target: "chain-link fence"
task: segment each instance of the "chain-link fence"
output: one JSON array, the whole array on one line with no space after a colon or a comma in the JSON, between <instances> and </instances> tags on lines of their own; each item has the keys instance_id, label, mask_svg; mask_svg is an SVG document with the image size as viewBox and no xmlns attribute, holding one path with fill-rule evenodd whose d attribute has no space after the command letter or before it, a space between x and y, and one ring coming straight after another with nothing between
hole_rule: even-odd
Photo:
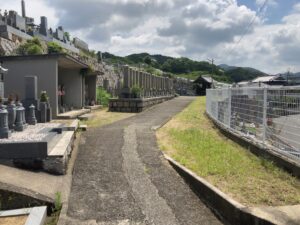
<instances>
[{"instance_id":1,"label":"chain-link fence","mask_svg":"<svg viewBox=\"0 0 300 225\"><path fill-rule=\"evenodd\" d=\"M284 88L242 88L220 89L213 89L207 90L206 107L207 113L213 118L227 127L243 136L250 138L268 147L272 146L276 150L281 153L300 161L300 87L286 87Z\"/></svg>"}]
</instances>

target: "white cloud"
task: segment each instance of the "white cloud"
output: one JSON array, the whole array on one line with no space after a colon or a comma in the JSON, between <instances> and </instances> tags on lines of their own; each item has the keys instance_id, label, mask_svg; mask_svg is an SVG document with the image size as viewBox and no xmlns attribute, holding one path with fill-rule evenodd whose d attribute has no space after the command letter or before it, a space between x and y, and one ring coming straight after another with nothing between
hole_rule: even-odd
<instances>
[{"instance_id":1,"label":"white cloud","mask_svg":"<svg viewBox=\"0 0 300 225\"><path fill-rule=\"evenodd\" d=\"M162 54L174 56L186 56L198 60L204 60L208 57L215 57L217 62L243 66L251 66L272 73L282 72L290 67L300 72L300 67L297 61L300 56L300 3L294 5L289 14L284 17L279 24L266 24L265 11L260 15L245 6L239 5L236 0L111 0L26 0L27 15L35 18L39 24L39 17L43 15L47 16L49 25L53 27L62 24L73 36L78 36L89 43L92 48L103 51L108 51L115 54L126 55L141 52L148 52L154 54ZM20 13L21 9L20 0L12 0L1 3L1 9L14 9ZM279 7L279 0L269 0L266 8ZM261 6L265 0L255 0L256 6ZM238 40L247 32L241 42L237 45ZM248 30L247 27L254 18L253 24Z\"/></svg>"}]
</instances>

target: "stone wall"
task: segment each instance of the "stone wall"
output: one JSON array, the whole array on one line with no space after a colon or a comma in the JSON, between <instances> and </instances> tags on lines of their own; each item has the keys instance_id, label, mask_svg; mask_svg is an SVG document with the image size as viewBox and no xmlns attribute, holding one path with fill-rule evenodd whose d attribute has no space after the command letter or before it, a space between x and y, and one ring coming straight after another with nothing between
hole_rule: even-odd
<instances>
[{"instance_id":1,"label":"stone wall","mask_svg":"<svg viewBox=\"0 0 300 225\"><path fill-rule=\"evenodd\" d=\"M149 98L165 96L169 96L174 94L174 88L173 79L167 77L159 76L142 71L138 69L127 66L123 66L122 70L123 76L123 85L121 88L119 98L130 98L134 97L143 98ZM133 93L133 89L137 89L135 88L139 88L140 93L137 94L140 96L133 96L137 93Z\"/></svg>"},{"instance_id":2,"label":"stone wall","mask_svg":"<svg viewBox=\"0 0 300 225\"><path fill-rule=\"evenodd\" d=\"M14 42L1 37L0 38L0 56L3 55L3 56L6 55L11 55L18 47L21 43L18 41Z\"/></svg>"},{"instance_id":3,"label":"stone wall","mask_svg":"<svg viewBox=\"0 0 300 225\"><path fill-rule=\"evenodd\" d=\"M111 99L109 103L109 110L112 112L131 112L136 113L144 111L146 109L151 107L155 105L171 99L175 97L171 95L168 96L157 97L149 98L143 98L145 99L139 98L141 99L133 98Z\"/></svg>"}]
</instances>

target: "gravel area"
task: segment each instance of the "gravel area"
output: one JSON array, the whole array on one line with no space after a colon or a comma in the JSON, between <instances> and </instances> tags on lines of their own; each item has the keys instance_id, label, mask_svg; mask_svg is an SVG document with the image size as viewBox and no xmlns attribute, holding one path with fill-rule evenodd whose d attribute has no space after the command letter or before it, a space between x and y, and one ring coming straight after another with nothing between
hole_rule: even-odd
<instances>
[{"instance_id":1,"label":"gravel area","mask_svg":"<svg viewBox=\"0 0 300 225\"><path fill-rule=\"evenodd\" d=\"M24 131L20 132L13 132L11 136L7 139L0 139L0 144L3 143L9 143L22 142L26 142L41 141L49 134L49 130L61 126L61 124L57 123L40 123L34 126L32 125L28 125L28 126Z\"/></svg>"}]
</instances>

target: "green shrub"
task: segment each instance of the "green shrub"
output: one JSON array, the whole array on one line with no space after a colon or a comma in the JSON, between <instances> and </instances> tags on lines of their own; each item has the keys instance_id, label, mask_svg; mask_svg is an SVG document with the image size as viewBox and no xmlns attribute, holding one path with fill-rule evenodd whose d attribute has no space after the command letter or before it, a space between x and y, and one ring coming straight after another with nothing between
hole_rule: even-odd
<instances>
[{"instance_id":1,"label":"green shrub","mask_svg":"<svg viewBox=\"0 0 300 225\"><path fill-rule=\"evenodd\" d=\"M108 106L109 102L109 100L112 96L105 90L101 87L98 87L97 90L97 103L99 103L104 106Z\"/></svg>"},{"instance_id":2,"label":"green shrub","mask_svg":"<svg viewBox=\"0 0 300 225\"><path fill-rule=\"evenodd\" d=\"M46 91L42 91L40 97L40 102L48 102L48 97Z\"/></svg>"},{"instance_id":3,"label":"green shrub","mask_svg":"<svg viewBox=\"0 0 300 225\"><path fill-rule=\"evenodd\" d=\"M47 44L48 52L49 54L58 53L63 53L64 51L63 47L62 47L58 44L54 42L48 42Z\"/></svg>"},{"instance_id":4,"label":"green shrub","mask_svg":"<svg viewBox=\"0 0 300 225\"><path fill-rule=\"evenodd\" d=\"M133 98L140 98L141 96L142 89L137 85L134 85L131 89L131 93Z\"/></svg>"},{"instance_id":5,"label":"green shrub","mask_svg":"<svg viewBox=\"0 0 300 225\"><path fill-rule=\"evenodd\" d=\"M19 46L17 50L17 54L22 55L34 55L43 54L44 52L43 46L41 42L38 38L34 38L30 40L28 40L23 44Z\"/></svg>"}]
</instances>

